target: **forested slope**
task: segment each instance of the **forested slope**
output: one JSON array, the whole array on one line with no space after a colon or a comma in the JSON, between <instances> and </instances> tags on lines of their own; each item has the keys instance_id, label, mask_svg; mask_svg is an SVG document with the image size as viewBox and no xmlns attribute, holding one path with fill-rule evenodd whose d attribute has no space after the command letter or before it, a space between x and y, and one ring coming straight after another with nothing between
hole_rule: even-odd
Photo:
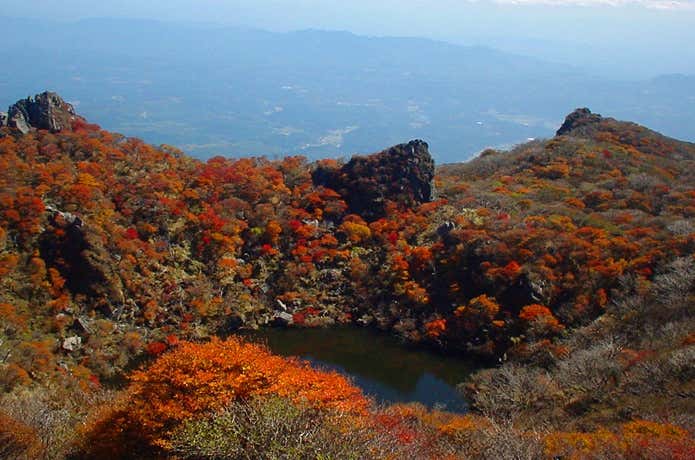
<instances>
[{"instance_id":1,"label":"forested slope","mask_svg":"<svg viewBox=\"0 0 695 460\"><path fill-rule=\"evenodd\" d=\"M540 411L554 430L569 426L589 430L655 414L628 394L651 381L643 393L652 395L654 382L679 394L692 394L693 283L695 243L695 145L667 138L645 128L578 110L571 114L555 138L521 145L509 152L486 151L468 163L434 167L425 142L415 141L342 164L331 159L312 164L300 156L271 161L264 158L194 160L172 146L157 147L106 131L71 114L71 125L24 130L5 125L0 132L0 384L8 394L66 379L84 390L120 381L133 364L177 348L182 340L200 341L241 328L262 326L315 327L344 323L376 327L442 350L513 362L475 377L469 387L474 408L494 421L505 414L540 425L530 414ZM692 428L692 421L670 416L693 413L672 392L651 402L668 401L669 422ZM609 375L600 370L595 386L577 387L572 379L586 379L588 362L612 366ZM639 367L644 360L661 367L649 375ZM170 446L153 434L150 440L163 449ZM558 450L572 443L558 434ZM45 107L49 115L62 106ZM615 451L626 452L618 439Z\"/></svg>"}]
</instances>

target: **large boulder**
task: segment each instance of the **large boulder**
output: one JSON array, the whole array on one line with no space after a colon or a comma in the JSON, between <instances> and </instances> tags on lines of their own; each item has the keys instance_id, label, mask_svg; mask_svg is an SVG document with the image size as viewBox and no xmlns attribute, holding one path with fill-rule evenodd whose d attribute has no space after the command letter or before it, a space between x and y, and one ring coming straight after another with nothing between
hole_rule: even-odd
<instances>
[{"instance_id":1,"label":"large boulder","mask_svg":"<svg viewBox=\"0 0 695 460\"><path fill-rule=\"evenodd\" d=\"M33 129L42 129L54 132L71 130L73 122L79 119L84 120L76 114L73 106L65 101L58 95L52 92L44 92L33 97L29 97L18 102L10 106L5 120L1 121L1 125L9 126L17 129L25 134Z\"/></svg>"},{"instance_id":2,"label":"large boulder","mask_svg":"<svg viewBox=\"0 0 695 460\"><path fill-rule=\"evenodd\" d=\"M340 168L318 167L312 176L315 185L328 187L338 192L345 200L349 207L350 212L360 215L367 220L375 220L385 215L387 202L392 202L401 207L410 207L433 200L434 162L429 152L427 143L420 140L414 140L407 143L394 146L381 152L366 156L356 156Z\"/></svg>"},{"instance_id":3,"label":"large boulder","mask_svg":"<svg viewBox=\"0 0 695 460\"><path fill-rule=\"evenodd\" d=\"M62 344L62 349L69 352L72 352L81 348L82 344L82 339L78 336L73 336L65 339Z\"/></svg>"}]
</instances>

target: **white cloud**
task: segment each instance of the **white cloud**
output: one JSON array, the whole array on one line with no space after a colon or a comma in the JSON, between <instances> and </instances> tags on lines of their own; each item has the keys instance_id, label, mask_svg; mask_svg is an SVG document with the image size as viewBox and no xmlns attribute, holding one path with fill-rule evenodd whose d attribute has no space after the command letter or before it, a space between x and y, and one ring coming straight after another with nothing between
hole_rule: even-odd
<instances>
[{"instance_id":1,"label":"white cloud","mask_svg":"<svg viewBox=\"0 0 695 460\"><path fill-rule=\"evenodd\" d=\"M609 6L613 7L632 6L664 10L695 10L695 0L492 0L493 2L502 4L525 5L571 6ZM468 0L475 2L479 0Z\"/></svg>"}]
</instances>

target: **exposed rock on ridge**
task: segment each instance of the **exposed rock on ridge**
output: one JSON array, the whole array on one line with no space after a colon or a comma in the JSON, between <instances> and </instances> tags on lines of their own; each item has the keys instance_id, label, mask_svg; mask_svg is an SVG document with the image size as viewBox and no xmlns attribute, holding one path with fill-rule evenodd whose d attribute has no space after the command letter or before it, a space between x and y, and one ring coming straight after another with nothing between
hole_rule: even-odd
<instances>
[{"instance_id":1,"label":"exposed rock on ridge","mask_svg":"<svg viewBox=\"0 0 695 460\"><path fill-rule=\"evenodd\" d=\"M339 169L320 167L315 170L312 177L315 184L329 187L341 194L348 204L351 212L358 214L368 220L377 219L385 215L387 200L402 206L410 207L433 199L434 162L429 152L427 143L421 140L413 140L406 144L397 145L378 153L366 156L356 156Z\"/></svg>"},{"instance_id":2,"label":"exposed rock on ridge","mask_svg":"<svg viewBox=\"0 0 695 460\"><path fill-rule=\"evenodd\" d=\"M561 127L557 130L556 135L565 135L583 127L601 122L603 118L598 114L594 114L587 108L579 108L576 109L566 117L564 122Z\"/></svg>"},{"instance_id":3,"label":"exposed rock on ridge","mask_svg":"<svg viewBox=\"0 0 695 460\"><path fill-rule=\"evenodd\" d=\"M609 141L631 146L644 153L671 158L679 160L692 159L695 155L695 144L670 138L636 123L618 120L593 113L587 108L579 108L569 114L556 134L560 136L566 135L587 138L602 142Z\"/></svg>"},{"instance_id":4,"label":"exposed rock on ridge","mask_svg":"<svg viewBox=\"0 0 695 460\"><path fill-rule=\"evenodd\" d=\"M75 120L84 120L76 114L73 106L65 101L57 94L52 92L44 92L35 96L21 100L9 107L7 114L0 114L0 126L7 126L15 128L25 134L33 129L45 129L53 132L64 131L70 131Z\"/></svg>"}]
</instances>

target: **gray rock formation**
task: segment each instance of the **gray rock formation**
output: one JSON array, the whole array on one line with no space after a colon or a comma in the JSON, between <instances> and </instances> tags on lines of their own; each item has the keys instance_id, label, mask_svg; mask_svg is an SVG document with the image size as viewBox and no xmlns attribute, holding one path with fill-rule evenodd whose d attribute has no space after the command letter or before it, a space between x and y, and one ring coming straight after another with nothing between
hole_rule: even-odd
<instances>
[{"instance_id":1,"label":"gray rock formation","mask_svg":"<svg viewBox=\"0 0 695 460\"><path fill-rule=\"evenodd\" d=\"M406 144L397 145L378 153L366 156L355 156L338 170L320 167L315 170L312 176L314 183L336 190L346 201L352 213L358 214L368 220L378 219L384 215L387 201L391 201L402 207L411 207L433 200L434 162L428 150L428 144L420 140L413 140Z\"/></svg>"},{"instance_id":2,"label":"gray rock formation","mask_svg":"<svg viewBox=\"0 0 695 460\"><path fill-rule=\"evenodd\" d=\"M62 348L66 351L71 352L79 349L82 345L82 341L81 337L77 336L73 336L65 339L62 344Z\"/></svg>"},{"instance_id":3,"label":"gray rock formation","mask_svg":"<svg viewBox=\"0 0 695 460\"><path fill-rule=\"evenodd\" d=\"M83 119L76 114L73 106L65 101L55 93L49 92L46 92L21 100L9 107L8 113L4 122L0 121L0 125L6 125L17 129L21 132L25 134L34 129L42 129L54 132L71 130L73 121Z\"/></svg>"},{"instance_id":4,"label":"gray rock formation","mask_svg":"<svg viewBox=\"0 0 695 460\"><path fill-rule=\"evenodd\" d=\"M567 135L577 130L600 122L602 119L601 115L592 113L588 108L579 108L576 109L566 117L564 122L561 127L557 130L556 135Z\"/></svg>"}]
</instances>

